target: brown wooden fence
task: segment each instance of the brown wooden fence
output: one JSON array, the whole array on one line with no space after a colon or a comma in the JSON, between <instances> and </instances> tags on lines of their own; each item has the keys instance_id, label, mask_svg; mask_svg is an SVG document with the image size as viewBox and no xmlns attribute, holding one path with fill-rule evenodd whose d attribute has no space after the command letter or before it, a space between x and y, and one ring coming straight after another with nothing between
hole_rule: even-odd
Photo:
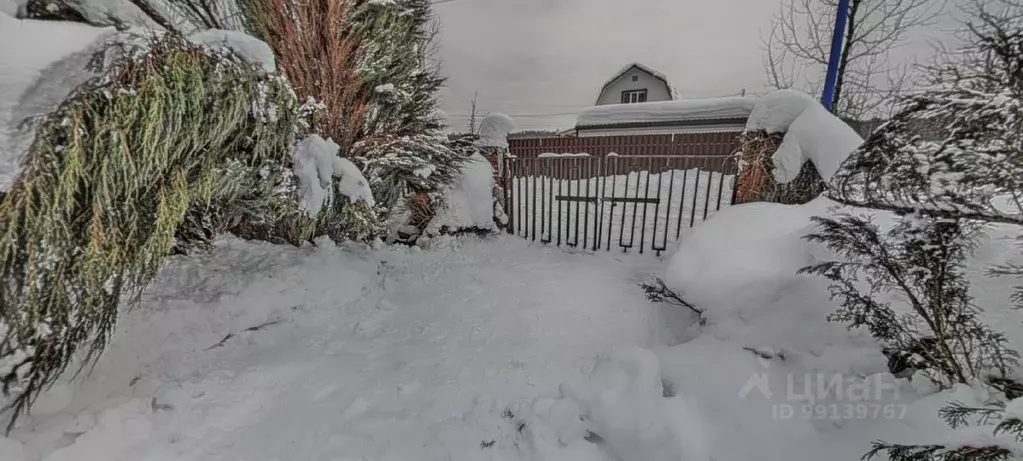
<instances>
[{"instance_id":1,"label":"brown wooden fence","mask_svg":"<svg viewBox=\"0 0 1023 461\"><path fill-rule=\"evenodd\" d=\"M522 158L534 158L544 153L567 154L586 153L595 156L603 157L612 152L622 156L726 156L732 154L739 145L739 132L721 132L719 133L699 133L644 135L631 135L588 137L565 137L514 139L509 140L509 152L514 156Z\"/></svg>"}]
</instances>

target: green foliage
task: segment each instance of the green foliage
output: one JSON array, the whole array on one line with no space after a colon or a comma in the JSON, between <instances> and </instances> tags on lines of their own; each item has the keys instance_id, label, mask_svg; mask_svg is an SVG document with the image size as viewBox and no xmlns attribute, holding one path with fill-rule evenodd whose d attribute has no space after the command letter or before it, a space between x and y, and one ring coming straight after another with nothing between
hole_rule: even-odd
<instances>
[{"instance_id":1,"label":"green foliage","mask_svg":"<svg viewBox=\"0 0 1023 461\"><path fill-rule=\"evenodd\" d=\"M984 227L994 224L1023 225L1023 204L1019 194L1023 180L1023 147L1020 143L1023 117L1019 101L1023 93L1023 5L1015 0L975 2L966 46L946 68L935 69L936 82L928 90L905 99L899 112L845 161L830 183L829 197L843 204L887 211L899 217L896 225L884 234L865 217L815 218L819 230L808 239L824 244L846 261L825 262L803 270L830 279L832 296L842 299L842 309L831 318L868 329L884 346L891 363L922 370L935 382L946 389L957 383L990 385L994 399L981 408L953 402L939 413L954 430L975 422L982 437L964 443L961 435L952 443L901 444L876 441L865 460L882 455L893 461L996 461L1020 459L1023 431L1019 401L1023 386L1014 380L1019 354L1008 347L1007 339L980 320L964 273L965 261ZM891 292L909 305L909 313L896 312L880 297ZM938 128L939 141L931 141L912 128L922 122ZM994 269L996 275L1023 276L1019 266L1007 266ZM1023 307L1021 290L1010 300ZM1004 400L1015 399L1009 412Z\"/></svg>"},{"instance_id":2,"label":"green foliage","mask_svg":"<svg viewBox=\"0 0 1023 461\"><path fill-rule=\"evenodd\" d=\"M969 425L970 420L976 420L980 425L991 426L994 438L1005 434L1005 444L993 444L988 441L984 443L948 445L939 444L913 445L892 444L879 441L873 443L873 448L862 458L871 460L883 453L892 461L1007 461L1011 459L1018 459L1018 454L1008 447L1009 442L1023 443L1023 421L1018 416L1006 414L1005 405L995 404L985 407L970 407L958 402L954 402L941 410L940 415L953 429Z\"/></svg>"},{"instance_id":3,"label":"green foliage","mask_svg":"<svg viewBox=\"0 0 1023 461\"><path fill-rule=\"evenodd\" d=\"M890 461L1007 461L1014 458L1012 451L1005 448L994 446L969 446L951 447L937 444L931 445L903 445L889 444L882 442L874 442L871 450L863 458L868 460L872 459L884 452Z\"/></svg>"},{"instance_id":4,"label":"green foliage","mask_svg":"<svg viewBox=\"0 0 1023 461\"><path fill-rule=\"evenodd\" d=\"M141 49L128 49L104 76L82 86L54 112L40 121L19 178L0 203L0 377L14 420L25 412L43 388L55 381L83 350L83 367L99 356L111 336L122 300L137 302L145 286L155 277L163 260L176 244L201 243L222 230L235 230L244 236L264 227L281 240L298 242L311 236L313 225L299 213L291 187L290 154L298 111L289 84L231 56L213 56L169 34Z\"/></svg>"},{"instance_id":5,"label":"green foliage","mask_svg":"<svg viewBox=\"0 0 1023 461\"><path fill-rule=\"evenodd\" d=\"M451 150L440 133L441 123L435 115L438 105L435 95L444 82L430 61L429 50L434 37L431 33L430 1L425 0L397 0L393 2L368 2L361 5L355 17L356 31L362 42L363 51L359 65L359 75L371 97L366 122L366 134L354 149L366 172L378 204L385 210L390 210L412 194L427 194L437 192L457 178L466 161L465 157Z\"/></svg>"},{"instance_id":6,"label":"green foliage","mask_svg":"<svg viewBox=\"0 0 1023 461\"><path fill-rule=\"evenodd\" d=\"M914 358L912 367L924 372L939 387L948 388L957 383L967 384L993 370L1003 377L1017 361L1018 353L1008 349L1005 336L992 330L978 318L980 310L974 303L964 273L966 259L974 241L978 237L977 226L958 221L920 217L905 217L884 234L867 217L842 215L834 218L813 217L818 230L807 236L807 240L825 245L842 260L828 261L804 268L799 272L822 276L832 282L829 287L832 297L841 301L841 308L828 319L846 323L852 328L866 328L884 347L890 358ZM910 310L901 314L878 297L895 292L908 303Z\"/></svg>"},{"instance_id":7,"label":"green foliage","mask_svg":"<svg viewBox=\"0 0 1023 461\"><path fill-rule=\"evenodd\" d=\"M376 200L389 209L411 193L427 193L440 191L444 186L450 184L458 177L461 167L467 160L443 144L438 137L430 135L419 135L385 140L378 144L362 143L357 147L364 155L358 159L362 163Z\"/></svg>"}]
</instances>

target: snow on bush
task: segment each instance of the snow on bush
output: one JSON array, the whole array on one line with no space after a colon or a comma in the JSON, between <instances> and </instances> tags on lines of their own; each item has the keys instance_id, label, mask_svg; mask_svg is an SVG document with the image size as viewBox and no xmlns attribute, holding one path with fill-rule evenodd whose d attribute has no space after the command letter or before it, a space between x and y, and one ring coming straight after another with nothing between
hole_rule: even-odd
<instances>
[{"instance_id":1,"label":"snow on bush","mask_svg":"<svg viewBox=\"0 0 1023 461\"><path fill-rule=\"evenodd\" d=\"M482 147L489 147L508 148L508 143L507 138L515 126L514 120L505 114L495 113L485 117L481 123L480 127L478 145Z\"/></svg>"},{"instance_id":2,"label":"snow on bush","mask_svg":"<svg viewBox=\"0 0 1023 461\"><path fill-rule=\"evenodd\" d=\"M37 18L45 20L60 20L83 21L89 25L101 27L118 27L122 25L157 30L164 29L131 0L13 0L16 4L21 3L20 8L25 17Z\"/></svg>"},{"instance_id":3,"label":"snow on bush","mask_svg":"<svg viewBox=\"0 0 1023 461\"><path fill-rule=\"evenodd\" d=\"M828 371L870 373L885 371L885 362L875 342L865 332L847 331L844 325L827 322L827 316L838 307L830 303L826 282L811 276L796 274L799 269L830 256L825 250L803 241L803 237L814 229L810 217L827 213L832 202L826 199L818 199L805 205L793 206L759 202L727 208L717 213L714 218L697 225L681 242L666 271L665 284L703 312L716 338L737 342L743 347L786 352L789 357L803 360L809 368Z\"/></svg>"},{"instance_id":4,"label":"snow on bush","mask_svg":"<svg viewBox=\"0 0 1023 461\"><path fill-rule=\"evenodd\" d=\"M747 122L746 131L765 131L769 133L785 133L783 141L773 157L775 181L784 184L789 183L797 177L804 163L810 160L826 182L835 174L841 164L864 140L843 121L827 111L823 106L804 93L792 90L781 90L759 98Z\"/></svg>"},{"instance_id":5,"label":"snow on bush","mask_svg":"<svg viewBox=\"0 0 1023 461\"><path fill-rule=\"evenodd\" d=\"M670 261L664 278L666 285L705 313L713 337L753 348L778 352L812 370L863 375L887 371L887 359L881 354L878 342L865 330L847 330L844 324L829 321L828 316L840 308L839 302L830 300L827 280L811 275L796 274L799 269L823 261L839 259L828 248L805 241L804 237L818 229L811 221L812 216L836 217L844 213L861 213L866 210L840 206L825 197L803 205L784 205L769 203L753 203L723 209L711 219L698 225L684 238ZM986 276L990 267L1016 262L1012 240L1004 237L1013 235L1011 226L993 228L967 264L968 279L980 289L971 290L978 304L988 310L987 318L1000 318L1010 310L1011 283L996 284ZM878 293L878 300L891 303L897 312L910 312L905 299L894 293ZM873 221L883 233L897 224L896 216L875 211ZM1023 339L1023 332L1014 327L1016 340Z\"/></svg>"},{"instance_id":6,"label":"snow on bush","mask_svg":"<svg viewBox=\"0 0 1023 461\"><path fill-rule=\"evenodd\" d=\"M820 277L797 273L802 267L840 258L823 246L805 241L804 237L818 230L811 220L813 216L836 217L846 213L861 214L868 210L840 206L825 197L803 205L784 205L762 202L740 205L721 210L713 218L694 227L682 240L665 273L664 282L690 303L703 310L714 337L754 348L779 352L813 370L864 375L887 371L887 359L881 354L878 342L865 330L847 330L845 324L828 321L828 316L841 308L838 300L829 300L828 281ZM1012 283L1000 283L987 277L990 267L1014 263L1021 259L1013 246L1013 226L997 226L989 229L988 236L969 259L966 270L977 305L986 308L985 318L1000 318L1011 310ZM910 309L903 296L893 293L878 293L877 300L890 303L897 312L908 313ZM873 211L873 221L883 233L897 224L896 215ZM1023 341L1023 331L1013 326L1010 339Z\"/></svg>"},{"instance_id":7,"label":"snow on bush","mask_svg":"<svg viewBox=\"0 0 1023 461\"><path fill-rule=\"evenodd\" d=\"M469 229L488 230L496 230L494 218L494 182L492 165L481 155L477 153L471 156L457 179L444 193L443 203L435 216L426 229L427 234L432 235Z\"/></svg>"},{"instance_id":8,"label":"snow on bush","mask_svg":"<svg viewBox=\"0 0 1023 461\"><path fill-rule=\"evenodd\" d=\"M21 169L21 161L33 139L33 130L21 123L28 117L44 114L54 110L75 87L98 74L86 68L101 44L117 31L73 23L48 21L20 20L0 13L0 44L31 43L31 46L0 45L0 192L8 189Z\"/></svg>"},{"instance_id":9,"label":"snow on bush","mask_svg":"<svg viewBox=\"0 0 1023 461\"><path fill-rule=\"evenodd\" d=\"M713 412L718 434L729 434L731 430L749 433L747 447L731 446L726 438L708 441L723 459L747 459L759 451L785 453L788 459L820 459L830 452L845 460L860 457L875 439L931 442L955 432L943 424L938 412L952 401L982 404L987 398L970 396L986 391L962 386L941 392L921 374L908 379L893 377L880 343L864 328L848 330L846 324L829 321L829 316L842 308L841 299L830 299L826 278L797 274L798 269L823 261L840 259L828 249L803 239L818 228L810 221L813 216L837 217L844 213L862 213L868 210L839 206L824 197L804 205L795 206L754 202L722 210L712 219L697 226L683 239L666 272L665 282L688 302L703 310L708 321L698 338L659 353L664 374L682 394L699 395L698 413ZM986 309L980 316L1006 333L1012 342L1023 340L1023 331L1016 322L1005 322L1016 315L1009 300L1013 284L988 278L991 266L1016 263L1021 259L1010 237L1019 232L1009 226L989 227L989 238L982 241L963 268L977 305ZM902 293L879 292L871 294L878 302L889 303L897 315L907 315L911 308ZM890 213L874 212L873 221L883 233L897 225L898 218ZM795 411L791 418L780 421L776 412L781 406ZM842 429L837 436L822 438L821 434ZM833 414L829 407L857 413ZM827 388L831 381L844 383L837 388ZM859 389L863 397L848 394Z\"/></svg>"},{"instance_id":10,"label":"snow on bush","mask_svg":"<svg viewBox=\"0 0 1023 461\"><path fill-rule=\"evenodd\" d=\"M299 189L301 196L300 207L311 217L315 217L330 196L333 178L340 178L337 187L339 193L349 198L352 202L363 201L372 207L374 200L368 182L357 167L350 161L339 156L340 146L315 134L304 139L296 145L292 152L293 162L293 170L299 181Z\"/></svg>"},{"instance_id":11,"label":"snow on bush","mask_svg":"<svg viewBox=\"0 0 1023 461\"><path fill-rule=\"evenodd\" d=\"M246 61L259 66L268 73L276 73L276 61L271 47L266 43L243 32L237 31L212 29L196 33L188 37L191 42L212 50L223 51L230 50Z\"/></svg>"}]
</instances>

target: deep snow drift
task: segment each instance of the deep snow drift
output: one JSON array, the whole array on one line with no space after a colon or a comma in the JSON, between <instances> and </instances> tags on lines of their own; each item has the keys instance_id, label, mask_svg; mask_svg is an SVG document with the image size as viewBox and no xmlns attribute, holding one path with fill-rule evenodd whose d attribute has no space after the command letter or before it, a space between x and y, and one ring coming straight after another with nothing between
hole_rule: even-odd
<instances>
[{"instance_id":1,"label":"deep snow drift","mask_svg":"<svg viewBox=\"0 0 1023 461\"><path fill-rule=\"evenodd\" d=\"M661 367L680 392L697 398L696 412L712 420L707 442L718 459L814 460L819 459L857 459L869 450L870 442L880 439L896 443L938 442L950 430L938 416L938 409L951 399L978 406L987 398L983 389L960 388L938 394L927 380L897 379L887 372L886 361L875 341L864 331L848 331L843 324L829 323L826 316L839 308L838 301L829 300L826 279L796 274L797 270L816 261L835 259L826 249L801 240L813 228L809 217L844 212L868 212L841 207L823 198L799 207L759 202L725 209L690 232L669 264L665 281L706 314L707 325L698 339L660 352ZM994 226L976 252L967 269L977 304L985 309L984 318L1007 335L1017 348L1023 343L1023 329L1010 302L1012 281L988 278L988 270L995 265L1023 262L1014 238L1018 228ZM874 212L875 221L883 230L893 225L893 216ZM897 308L905 302L892 294L884 298Z\"/></svg>"}]
</instances>

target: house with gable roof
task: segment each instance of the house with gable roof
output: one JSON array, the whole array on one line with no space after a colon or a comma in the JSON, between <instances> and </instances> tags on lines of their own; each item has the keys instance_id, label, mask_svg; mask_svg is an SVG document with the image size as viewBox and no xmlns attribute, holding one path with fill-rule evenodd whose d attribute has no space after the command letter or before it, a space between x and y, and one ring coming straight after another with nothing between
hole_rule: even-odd
<instances>
[{"instance_id":1,"label":"house with gable roof","mask_svg":"<svg viewBox=\"0 0 1023 461\"><path fill-rule=\"evenodd\" d=\"M630 104L663 101L669 101L674 99L674 91L665 75L649 67L639 63L632 63L624 67L605 83L595 104L597 106L617 104Z\"/></svg>"},{"instance_id":2,"label":"house with gable roof","mask_svg":"<svg viewBox=\"0 0 1023 461\"><path fill-rule=\"evenodd\" d=\"M579 114L575 128L565 135L583 137L621 135L742 132L756 99L738 96L698 99L678 99L666 75L640 63L633 63L624 67L604 84L593 107L585 109Z\"/></svg>"}]
</instances>

